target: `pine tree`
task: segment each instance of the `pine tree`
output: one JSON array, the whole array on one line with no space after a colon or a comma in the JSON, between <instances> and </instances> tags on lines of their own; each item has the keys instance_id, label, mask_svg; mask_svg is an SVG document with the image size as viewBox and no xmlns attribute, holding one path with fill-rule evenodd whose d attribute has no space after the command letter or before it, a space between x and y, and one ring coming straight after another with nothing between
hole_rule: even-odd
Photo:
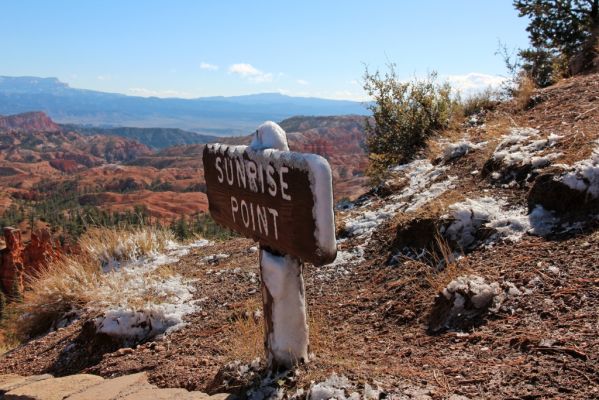
<instances>
[{"instance_id":1,"label":"pine tree","mask_svg":"<svg viewBox=\"0 0 599 400\"><path fill-rule=\"evenodd\" d=\"M513 4L518 11L520 16L529 18L529 24L527 30L532 48L520 50L520 55L524 62L522 67L540 87L553 83L560 75L576 72L571 70L570 63L575 57L582 57L582 66L578 69L583 70L589 67L589 62L596 53L595 47L599 33L599 0L515 0Z\"/></svg>"}]
</instances>

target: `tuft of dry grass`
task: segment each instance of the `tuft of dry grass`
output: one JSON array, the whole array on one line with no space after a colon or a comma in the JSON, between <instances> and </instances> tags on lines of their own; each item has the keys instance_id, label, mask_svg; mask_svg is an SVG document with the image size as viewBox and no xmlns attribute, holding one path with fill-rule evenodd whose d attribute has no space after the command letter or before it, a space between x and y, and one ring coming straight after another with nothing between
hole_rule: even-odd
<instances>
[{"instance_id":1,"label":"tuft of dry grass","mask_svg":"<svg viewBox=\"0 0 599 400\"><path fill-rule=\"evenodd\" d=\"M168 245L174 241L174 236L170 230L159 229L151 227L144 227L131 230L127 230L100 228L90 229L80 238L79 243L80 247L89 254L95 257L103 263L107 263L113 260L119 261L135 259L147 255L154 253L160 253L165 251Z\"/></svg>"},{"instance_id":2,"label":"tuft of dry grass","mask_svg":"<svg viewBox=\"0 0 599 400\"><path fill-rule=\"evenodd\" d=\"M256 312L262 313L262 306L260 298L251 298L242 306L240 311L236 315L228 328L229 338L226 349L228 361L234 361L238 360L242 362L248 363L257 358L264 358L264 322L263 318L254 318ZM331 354L335 352L335 346L334 339L327 332L327 318L318 311L313 311L309 309L308 312L309 336L309 351L318 354Z\"/></svg>"},{"instance_id":3,"label":"tuft of dry grass","mask_svg":"<svg viewBox=\"0 0 599 400\"><path fill-rule=\"evenodd\" d=\"M426 274L426 281L435 293L439 293L452 281L460 275L463 275L465 271L460 265L455 253L448 242L438 231L435 236L436 246L436 250L433 255L435 267L440 265L444 267L440 269L436 268L428 268Z\"/></svg>"},{"instance_id":4,"label":"tuft of dry grass","mask_svg":"<svg viewBox=\"0 0 599 400\"><path fill-rule=\"evenodd\" d=\"M536 89L534 81L528 76L524 75L519 79L518 86L514 94L514 99L515 106L517 110L523 110L527 109L530 103L533 94Z\"/></svg>"},{"instance_id":5,"label":"tuft of dry grass","mask_svg":"<svg viewBox=\"0 0 599 400\"><path fill-rule=\"evenodd\" d=\"M229 335L229 340L227 344L227 356L230 361L234 361L238 360L247 363L259 357L264 359L264 322L262 318L254 318L255 312L260 311L261 313L262 307L260 302L260 298L251 298L241 307L241 311L236 315L228 328Z\"/></svg>"},{"instance_id":6,"label":"tuft of dry grass","mask_svg":"<svg viewBox=\"0 0 599 400\"><path fill-rule=\"evenodd\" d=\"M7 320L7 324L14 327L19 337L23 339L42 333L55 326L57 322L67 314L73 312L77 313L89 307L112 305L126 306L137 308L149 303L159 303L163 301L156 288L175 273L171 267L163 266L143 272L112 271L105 273L102 267L112 261L125 261L164 251L172 240L172 235L168 232L152 228L142 228L131 231L112 229L94 229L85 234L80 241L81 253L63 256L32 276L27 278L28 288L24 294L22 304L17 305L20 311Z\"/></svg>"},{"instance_id":7,"label":"tuft of dry grass","mask_svg":"<svg viewBox=\"0 0 599 400\"><path fill-rule=\"evenodd\" d=\"M497 91L491 88L487 88L487 89L481 92L471 95L461 102L462 112L467 117L478 113L484 111L491 111L495 109L499 104Z\"/></svg>"}]
</instances>

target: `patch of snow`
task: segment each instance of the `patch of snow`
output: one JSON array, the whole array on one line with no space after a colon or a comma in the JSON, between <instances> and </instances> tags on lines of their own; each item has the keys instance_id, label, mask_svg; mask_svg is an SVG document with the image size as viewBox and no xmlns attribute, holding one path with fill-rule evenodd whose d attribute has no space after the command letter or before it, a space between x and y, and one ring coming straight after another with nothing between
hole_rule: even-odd
<instances>
[{"instance_id":1,"label":"patch of snow","mask_svg":"<svg viewBox=\"0 0 599 400\"><path fill-rule=\"evenodd\" d=\"M277 149L283 151L289 151L289 148L286 133L279 125L271 121L267 121L260 125L253 136L250 147L254 150L270 149L268 148Z\"/></svg>"},{"instance_id":2,"label":"patch of snow","mask_svg":"<svg viewBox=\"0 0 599 400\"><path fill-rule=\"evenodd\" d=\"M227 258L231 256L228 254L223 253L219 253L217 254L209 255L202 258L202 261L210 263L214 263L216 262Z\"/></svg>"},{"instance_id":3,"label":"patch of snow","mask_svg":"<svg viewBox=\"0 0 599 400\"><path fill-rule=\"evenodd\" d=\"M318 267L318 272L316 276L317 279L326 281L333 280L341 276L350 274L352 267L364 261L364 246L358 245L346 250L342 250L337 253L337 257L333 263L328 264Z\"/></svg>"},{"instance_id":4,"label":"patch of snow","mask_svg":"<svg viewBox=\"0 0 599 400\"><path fill-rule=\"evenodd\" d=\"M590 158L585 160L580 161L573 165L570 171L565 174L561 177L561 181L569 187L576 190L587 193L594 198L599 198L599 141L597 141L596 146Z\"/></svg>"},{"instance_id":5,"label":"patch of snow","mask_svg":"<svg viewBox=\"0 0 599 400\"><path fill-rule=\"evenodd\" d=\"M493 232L484 242L488 244L501 239L506 239L514 242L519 240L531 228L525 208L509 208L507 202L490 197L485 197L478 199L467 199L449 206L449 214L442 217L452 222L441 231L445 237L452 240L465 249L472 247L477 241L477 234L481 228L490 228Z\"/></svg>"},{"instance_id":6,"label":"patch of snow","mask_svg":"<svg viewBox=\"0 0 599 400\"><path fill-rule=\"evenodd\" d=\"M181 276L177 274L166 276L154 273L157 268L163 265L176 262L191 249L211 245L208 240L201 240L185 245L170 243L167 247L168 254L154 254L137 259L119 263L119 267L106 272L107 284L99 288L99 296L103 301L89 304L88 308L102 314L94 320L97 332L135 342L162 334L167 334L184 326L184 316L197 311L200 306L192 300L196 289Z\"/></svg>"},{"instance_id":7,"label":"patch of snow","mask_svg":"<svg viewBox=\"0 0 599 400\"><path fill-rule=\"evenodd\" d=\"M434 166L427 160L421 159L393 168L392 171L398 174L403 174L409 181L402 190L386 199L385 205L377 209L365 210L346 220L345 227L350 236L359 236L371 233L373 229L400 211L409 212L415 211L453 187L452 182L457 178L452 176L446 177L441 181L436 182L449 168L445 166Z\"/></svg>"},{"instance_id":8,"label":"patch of snow","mask_svg":"<svg viewBox=\"0 0 599 400\"><path fill-rule=\"evenodd\" d=\"M324 400L335 399L339 400L354 399L359 400L360 398L359 394L355 391L350 394L347 394L348 391L354 388L348 378L344 376L339 376L335 373L334 373L324 381L313 385L309 390L307 398L310 400Z\"/></svg>"},{"instance_id":9,"label":"patch of snow","mask_svg":"<svg viewBox=\"0 0 599 400\"><path fill-rule=\"evenodd\" d=\"M502 140L493 153L492 159L499 162L506 167L521 167L529 164L533 170L547 166L555 159L562 155L559 153L550 153L541 155L545 150L554 146L562 136L551 134L545 139L540 139L539 130L531 128L512 128L509 134L505 135ZM491 177L496 180L501 178L501 174L497 173L493 173Z\"/></svg>"},{"instance_id":10,"label":"patch of snow","mask_svg":"<svg viewBox=\"0 0 599 400\"><path fill-rule=\"evenodd\" d=\"M531 228L530 233L540 236L546 236L555 231L556 228L560 220L555 216L553 211L546 210L542 205L536 205L532 211L529 216L529 220Z\"/></svg>"},{"instance_id":11,"label":"patch of snow","mask_svg":"<svg viewBox=\"0 0 599 400\"><path fill-rule=\"evenodd\" d=\"M480 149L485 146L488 142L483 142L475 144L465 139L455 143L450 143L445 146L443 150L443 161L446 162L463 156L474 150Z\"/></svg>"}]
</instances>

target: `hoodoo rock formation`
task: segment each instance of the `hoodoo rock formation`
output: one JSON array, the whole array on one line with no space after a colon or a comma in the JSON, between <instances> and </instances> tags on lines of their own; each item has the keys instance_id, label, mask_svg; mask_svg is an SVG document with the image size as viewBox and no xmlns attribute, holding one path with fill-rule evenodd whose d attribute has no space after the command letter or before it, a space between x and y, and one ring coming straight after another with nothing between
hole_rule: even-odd
<instances>
[{"instance_id":1,"label":"hoodoo rock formation","mask_svg":"<svg viewBox=\"0 0 599 400\"><path fill-rule=\"evenodd\" d=\"M14 288L23 289L23 279L22 281L24 263L23 254L25 248L23 244L21 233L18 229L7 227L3 230L6 246L4 249L0 250L0 281L2 285L2 290L6 293L11 293Z\"/></svg>"},{"instance_id":2,"label":"hoodoo rock formation","mask_svg":"<svg viewBox=\"0 0 599 400\"><path fill-rule=\"evenodd\" d=\"M5 248L0 250L0 289L7 294L12 294L16 289L20 292L24 291L25 276L29 276L34 275L51 262L59 257L60 253L53 245L50 233L46 230L39 230L32 233L30 242L26 245L23 242L21 232L17 229L11 227L7 227L3 230L6 246Z\"/></svg>"}]
</instances>

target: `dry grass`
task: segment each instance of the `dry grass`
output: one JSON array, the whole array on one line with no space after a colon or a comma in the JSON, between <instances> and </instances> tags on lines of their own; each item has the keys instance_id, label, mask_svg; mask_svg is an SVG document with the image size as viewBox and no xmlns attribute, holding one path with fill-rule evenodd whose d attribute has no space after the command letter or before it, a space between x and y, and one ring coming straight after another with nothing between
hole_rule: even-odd
<instances>
[{"instance_id":1,"label":"dry grass","mask_svg":"<svg viewBox=\"0 0 599 400\"><path fill-rule=\"evenodd\" d=\"M518 87L515 91L513 100L516 108L516 110L523 110L527 109L530 103L531 98L536 88L533 80L527 76L522 76L519 81Z\"/></svg>"},{"instance_id":2,"label":"dry grass","mask_svg":"<svg viewBox=\"0 0 599 400\"><path fill-rule=\"evenodd\" d=\"M133 230L124 230L100 228L96 229L92 229L85 233L79 240L79 244L82 249L99 260L104 263L113 260L120 261L134 259L154 253L159 253L164 252L170 242L174 242L174 236L171 231L148 227L144 227Z\"/></svg>"},{"instance_id":3,"label":"dry grass","mask_svg":"<svg viewBox=\"0 0 599 400\"><path fill-rule=\"evenodd\" d=\"M499 103L498 99L497 101L498 96L497 92L491 88L487 88L487 89L479 93L474 94L468 97L464 100L461 103L462 110L464 115L468 116L476 114L482 111L491 111L495 109Z\"/></svg>"},{"instance_id":4,"label":"dry grass","mask_svg":"<svg viewBox=\"0 0 599 400\"><path fill-rule=\"evenodd\" d=\"M432 289L435 294L441 292L448 284L459 276L464 274L467 271L461 267L455 253L445 238L441 234L437 233L435 237L437 251L433 255L434 262L435 266L442 265L443 269L432 268L428 268L426 274L426 281Z\"/></svg>"},{"instance_id":5,"label":"dry grass","mask_svg":"<svg viewBox=\"0 0 599 400\"><path fill-rule=\"evenodd\" d=\"M260 298L252 298L245 303L237 314L228 328L227 357L229 361L233 361L237 360L248 363L257 358L264 358L264 322L263 318L254 318L254 312L263 310ZM335 352L335 344L333 338L327 332L327 328L326 317L319 312L308 309L309 336L309 351L318 354L330 354Z\"/></svg>"},{"instance_id":6,"label":"dry grass","mask_svg":"<svg viewBox=\"0 0 599 400\"><path fill-rule=\"evenodd\" d=\"M237 360L248 363L259 357L264 359L264 323L263 319L253 317L255 312L262 309L259 298L252 298L245 303L240 312L234 319L229 327L229 340L227 344L227 358L231 361Z\"/></svg>"},{"instance_id":7,"label":"dry grass","mask_svg":"<svg viewBox=\"0 0 599 400\"><path fill-rule=\"evenodd\" d=\"M112 305L118 305L138 308L149 303L159 303L165 300L158 295L157 287L175 273L170 267L164 266L135 274L125 271L103 272L102 266L112 260L125 261L164 251L172 237L169 233L151 228L145 228L132 231L109 229L95 229L85 234L80 241L81 253L63 256L35 275L28 278L28 289L24 294L23 303L18 306L20 311L7 320L7 324L15 327L19 337L23 339L42 333L53 327L64 315L72 311L77 312L90 308L100 308ZM132 286L139 290L131 290ZM19 318L24 314L27 318Z\"/></svg>"}]
</instances>

